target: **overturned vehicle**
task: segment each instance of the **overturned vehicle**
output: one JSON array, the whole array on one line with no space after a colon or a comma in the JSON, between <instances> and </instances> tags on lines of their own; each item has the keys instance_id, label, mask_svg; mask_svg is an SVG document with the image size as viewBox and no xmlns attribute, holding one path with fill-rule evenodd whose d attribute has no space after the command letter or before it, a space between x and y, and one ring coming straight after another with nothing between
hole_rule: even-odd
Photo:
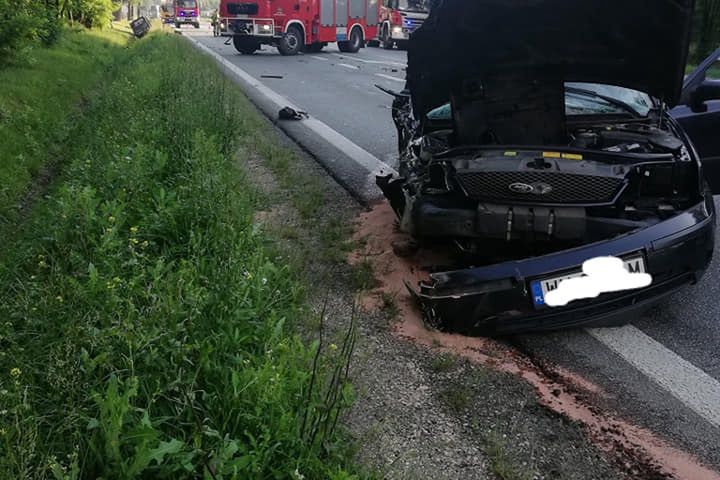
<instances>
[{"instance_id":1,"label":"overturned vehicle","mask_svg":"<svg viewBox=\"0 0 720 480\"><path fill-rule=\"evenodd\" d=\"M712 257L715 231L714 193L720 193L720 82L711 78L720 55L720 49L685 78L693 0L657 0L649 11L648 2L637 0L444 0L436 3L424 25L412 35L408 48L407 84L403 92L394 92L393 119L398 129L400 154L398 176L381 176L376 180L398 217L401 229L420 240L445 241L465 253L469 261L461 268L434 273L417 288L410 286L430 323L453 331L497 333L622 323L660 298L701 278ZM545 297L566 279L581 276L583 262L598 257L622 258L627 271L651 274L651 285L574 300L562 306L549 306Z\"/></svg>"}]
</instances>

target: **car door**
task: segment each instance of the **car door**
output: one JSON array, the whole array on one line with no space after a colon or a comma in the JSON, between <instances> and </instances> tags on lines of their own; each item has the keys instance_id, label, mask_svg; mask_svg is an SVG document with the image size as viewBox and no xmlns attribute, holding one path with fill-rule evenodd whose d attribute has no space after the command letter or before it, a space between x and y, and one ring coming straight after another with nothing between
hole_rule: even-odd
<instances>
[{"instance_id":1,"label":"car door","mask_svg":"<svg viewBox=\"0 0 720 480\"><path fill-rule=\"evenodd\" d=\"M720 96L713 93L697 95L699 90L705 93L720 91L720 47L685 78L680 104L671 110L670 114L678 121L693 143L701 159L706 179L715 194L720 194Z\"/></svg>"}]
</instances>

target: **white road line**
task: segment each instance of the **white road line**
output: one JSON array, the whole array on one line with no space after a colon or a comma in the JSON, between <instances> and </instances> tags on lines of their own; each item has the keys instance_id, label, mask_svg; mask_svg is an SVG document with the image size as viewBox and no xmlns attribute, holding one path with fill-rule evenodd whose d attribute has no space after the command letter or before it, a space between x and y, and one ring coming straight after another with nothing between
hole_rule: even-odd
<instances>
[{"instance_id":1,"label":"white road line","mask_svg":"<svg viewBox=\"0 0 720 480\"><path fill-rule=\"evenodd\" d=\"M348 56L336 53L332 53L332 55L342 58L363 63L372 64L387 65L399 67L404 68L406 67L406 63L393 62L389 61L385 61L369 60L353 57Z\"/></svg>"},{"instance_id":2,"label":"white road line","mask_svg":"<svg viewBox=\"0 0 720 480\"><path fill-rule=\"evenodd\" d=\"M342 63L337 63L338 66L341 66L350 69L354 70L358 70L360 68L358 67L353 65Z\"/></svg>"},{"instance_id":3,"label":"white road line","mask_svg":"<svg viewBox=\"0 0 720 480\"><path fill-rule=\"evenodd\" d=\"M328 61L328 59L323 57L317 56L311 56L311 58L323 61Z\"/></svg>"},{"instance_id":4,"label":"white road line","mask_svg":"<svg viewBox=\"0 0 720 480\"><path fill-rule=\"evenodd\" d=\"M369 171L367 182L368 187L375 185L374 180L375 175L379 173L398 175L393 168L324 123L312 117L303 120L302 124L344 153L354 161ZM188 39L227 69L276 105L278 109L288 106L296 110L303 110L288 99L277 93L234 64L229 61L219 54L193 38L188 37Z\"/></svg>"},{"instance_id":5,"label":"white road line","mask_svg":"<svg viewBox=\"0 0 720 480\"><path fill-rule=\"evenodd\" d=\"M690 409L715 426L720 428L720 382L650 337L636 327L629 325L618 328L598 329L587 329L588 333L669 392Z\"/></svg>"},{"instance_id":6,"label":"white road line","mask_svg":"<svg viewBox=\"0 0 720 480\"><path fill-rule=\"evenodd\" d=\"M386 79L396 81L405 83L404 82L406 81L404 79L396 77L389 75L378 73L376 73L375 76L381 77Z\"/></svg>"}]
</instances>

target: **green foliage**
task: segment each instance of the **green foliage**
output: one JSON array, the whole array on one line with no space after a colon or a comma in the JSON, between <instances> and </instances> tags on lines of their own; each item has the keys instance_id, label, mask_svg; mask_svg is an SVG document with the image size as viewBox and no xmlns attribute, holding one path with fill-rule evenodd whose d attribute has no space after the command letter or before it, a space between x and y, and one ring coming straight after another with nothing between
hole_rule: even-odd
<instances>
[{"instance_id":1,"label":"green foliage","mask_svg":"<svg viewBox=\"0 0 720 480\"><path fill-rule=\"evenodd\" d=\"M112 16L112 13L117 10L120 6L118 1L110 0L61 0L62 4L61 14L66 18L72 21L77 21L89 28L94 27L99 28L106 27Z\"/></svg>"},{"instance_id":2,"label":"green foliage","mask_svg":"<svg viewBox=\"0 0 720 480\"><path fill-rule=\"evenodd\" d=\"M357 478L348 472L345 444L336 427L340 411L353 400L346 373L356 333L352 327L340 345L308 344L292 330L296 320L307 314L302 289L293 272L267 254L264 234L253 222L253 190L232 162L236 138L257 115L211 63L174 35L153 35L115 53L113 79L103 85L103 96L93 97L63 146L68 161L59 184L18 234L18 242L0 253L0 399L5 410L0 417L0 478L109 479L151 478L156 479Z\"/></svg>"},{"instance_id":3,"label":"green foliage","mask_svg":"<svg viewBox=\"0 0 720 480\"><path fill-rule=\"evenodd\" d=\"M58 26L58 22L55 8L34 0L0 0L0 42L0 62L4 62L14 57L18 49L27 45L33 41L41 39L47 43L51 43L56 38Z\"/></svg>"},{"instance_id":4,"label":"green foliage","mask_svg":"<svg viewBox=\"0 0 720 480\"><path fill-rule=\"evenodd\" d=\"M697 0L693 28L693 46L691 50L690 61L695 64L702 62L707 56L720 46L720 0Z\"/></svg>"},{"instance_id":5,"label":"green foliage","mask_svg":"<svg viewBox=\"0 0 720 480\"><path fill-rule=\"evenodd\" d=\"M72 112L81 112L89 91L103 77L111 75L112 61L123 48L129 36L113 32L82 31L78 32L67 31L53 48L38 49L33 52L34 62L8 66L0 71L0 136L3 140L0 144L0 196L0 241L4 240L2 231L17 223L19 215L17 207L33 178L39 175L49 158L60 161L65 155L64 146L73 133L70 129L74 122L67 122L66 116Z\"/></svg>"}]
</instances>

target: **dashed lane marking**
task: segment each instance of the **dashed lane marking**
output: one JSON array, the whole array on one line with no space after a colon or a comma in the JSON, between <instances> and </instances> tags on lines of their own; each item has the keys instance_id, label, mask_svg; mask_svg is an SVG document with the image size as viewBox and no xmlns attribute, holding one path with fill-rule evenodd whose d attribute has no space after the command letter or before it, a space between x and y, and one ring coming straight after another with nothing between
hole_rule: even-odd
<instances>
[{"instance_id":1,"label":"dashed lane marking","mask_svg":"<svg viewBox=\"0 0 720 480\"><path fill-rule=\"evenodd\" d=\"M332 55L345 59L359 62L369 64L373 64L394 66L404 68L406 67L406 63L387 61L369 60L360 58L352 57L345 55L334 53Z\"/></svg>"},{"instance_id":2,"label":"dashed lane marking","mask_svg":"<svg viewBox=\"0 0 720 480\"><path fill-rule=\"evenodd\" d=\"M340 66L353 70L359 70L359 67L353 65L342 63L337 63L338 66Z\"/></svg>"},{"instance_id":3,"label":"dashed lane marking","mask_svg":"<svg viewBox=\"0 0 720 480\"><path fill-rule=\"evenodd\" d=\"M375 76L381 77L386 79L404 83L405 81L405 79L400 78L389 75L378 73L376 73Z\"/></svg>"},{"instance_id":4,"label":"dashed lane marking","mask_svg":"<svg viewBox=\"0 0 720 480\"><path fill-rule=\"evenodd\" d=\"M328 61L328 59L323 57L317 56L311 56L311 58L323 61Z\"/></svg>"}]
</instances>

